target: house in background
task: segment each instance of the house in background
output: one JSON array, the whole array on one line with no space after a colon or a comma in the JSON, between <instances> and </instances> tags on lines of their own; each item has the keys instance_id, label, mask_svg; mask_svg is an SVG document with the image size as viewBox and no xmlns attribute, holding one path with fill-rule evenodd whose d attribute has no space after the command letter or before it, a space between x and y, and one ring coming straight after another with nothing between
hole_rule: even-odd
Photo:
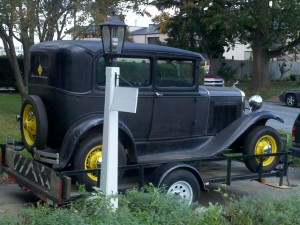
<instances>
[{"instance_id":1,"label":"house in background","mask_svg":"<svg viewBox=\"0 0 300 225\"><path fill-rule=\"evenodd\" d=\"M225 51L223 55L223 56L225 59L240 60L251 60L253 57L252 50L250 47L250 45L245 45L240 43L236 43L234 48L230 48L230 49L231 50L227 51L227 47L225 47Z\"/></svg>"},{"instance_id":2,"label":"house in background","mask_svg":"<svg viewBox=\"0 0 300 225\"><path fill-rule=\"evenodd\" d=\"M147 27L143 27L130 32L130 36L131 36L133 42L136 43L153 44L157 44L162 42L166 42L166 39L169 37L165 34L160 33L158 29L158 25L152 24L151 24Z\"/></svg>"}]
</instances>

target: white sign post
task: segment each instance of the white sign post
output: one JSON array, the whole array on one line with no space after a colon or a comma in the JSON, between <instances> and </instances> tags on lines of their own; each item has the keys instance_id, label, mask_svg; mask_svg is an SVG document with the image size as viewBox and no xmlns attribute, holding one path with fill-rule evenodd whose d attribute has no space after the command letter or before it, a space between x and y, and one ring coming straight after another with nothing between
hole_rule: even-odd
<instances>
[{"instance_id":1,"label":"white sign post","mask_svg":"<svg viewBox=\"0 0 300 225\"><path fill-rule=\"evenodd\" d=\"M118 192L118 111L130 112L135 113L136 111L138 92L138 88L131 88L119 87L119 85L117 77L120 73L120 69L117 67L107 67L106 70L105 102L104 109L104 119L103 140L102 147L103 145L102 154L101 168L100 187L106 196L112 195L116 195ZM114 208L118 208L118 198L112 198L111 202Z\"/></svg>"}]
</instances>

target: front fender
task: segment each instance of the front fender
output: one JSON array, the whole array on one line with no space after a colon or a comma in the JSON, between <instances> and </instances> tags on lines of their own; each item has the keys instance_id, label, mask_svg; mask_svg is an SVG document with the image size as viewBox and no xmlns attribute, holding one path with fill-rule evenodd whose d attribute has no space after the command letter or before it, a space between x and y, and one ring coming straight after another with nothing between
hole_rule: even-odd
<instances>
[{"instance_id":1,"label":"front fender","mask_svg":"<svg viewBox=\"0 0 300 225\"><path fill-rule=\"evenodd\" d=\"M70 126L65 134L61 148L59 152L59 164L55 165L53 165L53 169L59 170L64 168L67 165L75 151L77 145L81 137L93 128L97 127L103 124L104 122L104 116L99 114L94 114L82 118ZM129 138L133 143L133 137L130 131L124 123L120 122L119 121L118 127L119 125L119 129L123 131ZM102 132L102 129L101 131L98 132Z\"/></svg>"},{"instance_id":2,"label":"front fender","mask_svg":"<svg viewBox=\"0 0 300 225\"><path fill-rule=\"evenodd\" d=\"M282 123L285 123L280 117L272 112L268 111L263 111L259 112L254 112L247 114L233 122L224 129L213 138L204 146L200 149L196 150L198 156L208 157L216 155L223 151L229 147L251 127L256 124L260 124L261 125L266 123L270 119L274 119Z\"/></svg>"}]
</instances>

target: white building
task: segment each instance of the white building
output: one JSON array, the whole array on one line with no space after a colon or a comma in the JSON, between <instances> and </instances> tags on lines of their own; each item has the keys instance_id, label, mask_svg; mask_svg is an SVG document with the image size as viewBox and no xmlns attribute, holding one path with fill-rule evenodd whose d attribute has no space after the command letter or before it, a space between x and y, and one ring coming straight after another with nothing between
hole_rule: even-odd
<instances>
[{"instance_id":1,"label":"white building","mask_svg":"<svg viewBox=\"0 0 300 225\"><path fill-rule=\"evenodd\" d=\"M240 60L251 60L253 57L252 48L251 50L250 45L246 45L238 43L236 43L234 48L230 48L230 50L228 51L226 51L227 49L227 47L225 47L225 53L224 51L223 57L224 55L225 59Z\"/></svg>"},{"instance_id":2,"label":"white building","mask_svg":"<svg viewBox=\"0 0 300 225\"><path fill-rule=\"evenodd\" d=\"M23 51L23 50L22 46L15 46L16 54L18 56L22 56L24 54ZM5 49L2 47L0 47L0 57L2 55L6 55Z\"/></svg>"},{"instance_id":3,"label":"white building","mask_svg":"<svg viewBox=\"0 0 300 225\"><path fill-rule=\"evenodd\" d=\"M158 29L158 25L151 24L147 27L143 27L134 31L130 32L130 36L132 37L133 42L137 43L152 44L156 44L160 42L166 42L166 40L168 36L165 34L160 33Z\"/></svg>"}]
</instances>

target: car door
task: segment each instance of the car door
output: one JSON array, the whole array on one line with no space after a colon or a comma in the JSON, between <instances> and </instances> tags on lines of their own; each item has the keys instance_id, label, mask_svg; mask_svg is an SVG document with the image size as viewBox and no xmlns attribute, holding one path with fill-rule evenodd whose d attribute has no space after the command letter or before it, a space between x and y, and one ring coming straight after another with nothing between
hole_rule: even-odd
<instances>
[{"instance_id":1,"label":"car door","mask_svg":"<svg viewBox=\"0 0 300 225\"><path fill-rule=\"evenodd\" d=\"M194 75L195 67L195 62L191 60L178 59L158 58L156 62L155 79L155 92L152 121L149 140L158 140L180 138L184 138L192 136L195 130L196 106L199 93L196 91Z\"/></svg>"}]
</instances>

